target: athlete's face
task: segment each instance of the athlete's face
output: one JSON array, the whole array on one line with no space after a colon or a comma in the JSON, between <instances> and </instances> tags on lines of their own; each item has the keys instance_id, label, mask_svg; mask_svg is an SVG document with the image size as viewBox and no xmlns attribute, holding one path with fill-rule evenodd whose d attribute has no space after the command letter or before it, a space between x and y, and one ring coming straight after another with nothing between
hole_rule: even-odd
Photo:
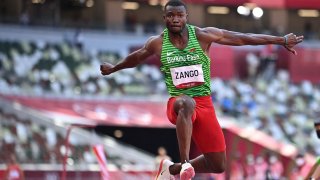
<instances>
[{"instance_id":1,"label":"athlete's face","mask_svg":"<svg viewBox=\"0 0 320 180\"><path fill-rule=\"evenodd\" d=\"M166 26L170 32L175 33L181 33L185 27L187 22L187 17L188 15L184 6L167 6L165 10L164 19Z\"/></svg>"}]
</instances>

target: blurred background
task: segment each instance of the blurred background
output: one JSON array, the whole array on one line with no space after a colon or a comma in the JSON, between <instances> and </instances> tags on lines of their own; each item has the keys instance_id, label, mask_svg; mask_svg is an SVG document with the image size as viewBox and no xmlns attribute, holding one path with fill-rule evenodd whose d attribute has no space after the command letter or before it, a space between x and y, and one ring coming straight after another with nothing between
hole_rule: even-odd
<instances>
[{"instance_id":1,"label":"blurred background","mask_svg":"<svg viewBox=\"0 0 320 180\"><path fill-rule=\"evenodd\" d=\"M165 157L179 163L179 156L175 130L166 117L166 104L168 97L162 75L159 70L160 62L154 55L136 68L124 70L107 77L100 76L99 65L104 62L116 63L131 52L142 46L149 36L163 32L162 9L167 0L0 0L0 179L4 179L10 165L14 164L23 171L25 179L104 179L118 180L151 179L154 175L160 159ZM317 137L314 128L314 121L319 119L320 99L320 17L320 0L236 0L185 0L189 13L189 22L200 27L210 26L248 33L261 33L282 36L290 32L305 36L305 41L296 47L298 56L292 55L279 45L231 47L213 44L210 50L212 86L212 98L227 142L227 171L223 174L199 174L194 178L199 180L226 179L304 179L320 152L320 141ZM195 157L200 153L193 143L190 156Z\"/></svg>"}]
</instances>

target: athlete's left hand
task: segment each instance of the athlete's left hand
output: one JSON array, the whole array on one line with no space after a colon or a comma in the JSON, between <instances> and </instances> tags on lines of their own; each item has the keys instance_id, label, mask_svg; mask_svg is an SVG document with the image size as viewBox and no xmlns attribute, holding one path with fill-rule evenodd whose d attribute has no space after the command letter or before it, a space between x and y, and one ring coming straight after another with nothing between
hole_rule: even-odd
<instances>
[{"instance_id":1,"label":"athlete's left hand","mask_svg":"<svg viewBox=\"0 0 320 180\"><path fill-rule=\"evenodd\" d=\"M284 36L285 39L286 37L286 44L284 46L287 50L296 55L297 55L297 53L293 48L295 45L302 42L304 38L303 36L296 36L295 34L291 33Z\"/></svg>"},{"instance_id":2,"label":"athlete's left hand","mask_svg":"<svg viewBox=\"0 0 320 180\"><path fill-rule=\"evenodd\" d=\"M113 71L114 73L113 67L115 66L109 63L105 63L107 62L104 63L100 65L100 70L102 75L108 75L112 73Z\"/></svg>"}]
</instances>

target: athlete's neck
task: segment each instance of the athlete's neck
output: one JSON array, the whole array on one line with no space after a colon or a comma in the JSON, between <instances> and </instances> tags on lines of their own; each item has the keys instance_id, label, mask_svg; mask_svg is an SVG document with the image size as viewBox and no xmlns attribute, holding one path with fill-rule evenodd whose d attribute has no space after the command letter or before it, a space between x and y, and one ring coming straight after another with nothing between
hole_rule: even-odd
<instances>
[{"instance_id":1,"label":"athlete's neck","mask_svg":"<svg viewBox=\"0 0 320 180\"><path fill-rule=\"evenodd\" d=\"M188 36L188 30L186 26L179 32L170 32L169 30L169 35L172 39L175 38L179 38L177 39L182 38L185 36L189 37Z\"/></svg>"},{"instance_id":2,"label":"athlete's neck","mask_svg":"<svg viewBox=\"0 0 320 180\"><path fill-rule=\"evenodd\" d=\"M181 32L177 33L175 33L169 32L169 38L172 44L179 49L183 49L187 46L189 37L188 36L188 29L185 27Z\"/></svg>"}]
</instances>

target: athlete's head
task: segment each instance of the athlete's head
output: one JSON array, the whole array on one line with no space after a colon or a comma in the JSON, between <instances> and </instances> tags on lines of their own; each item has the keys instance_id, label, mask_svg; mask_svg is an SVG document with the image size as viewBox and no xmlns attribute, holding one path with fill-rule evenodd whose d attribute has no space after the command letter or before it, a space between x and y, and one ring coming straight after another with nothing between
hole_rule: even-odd
<instances>
[{"instance_id":1,"label":"athlete's head","mask_svg":"<svg viewBox=\"0 0 320 180\"><path fill-rule=\"evenodd\" d=\"M180 33L185 28L187 21L187 16L188 16L187 12L187 8L185 4L182 1L178 0L171 0L167 2L167 3L164 7L164 16L163 16L166 26L170 32L175 33Z\"/></svg>"}]
</instances>

